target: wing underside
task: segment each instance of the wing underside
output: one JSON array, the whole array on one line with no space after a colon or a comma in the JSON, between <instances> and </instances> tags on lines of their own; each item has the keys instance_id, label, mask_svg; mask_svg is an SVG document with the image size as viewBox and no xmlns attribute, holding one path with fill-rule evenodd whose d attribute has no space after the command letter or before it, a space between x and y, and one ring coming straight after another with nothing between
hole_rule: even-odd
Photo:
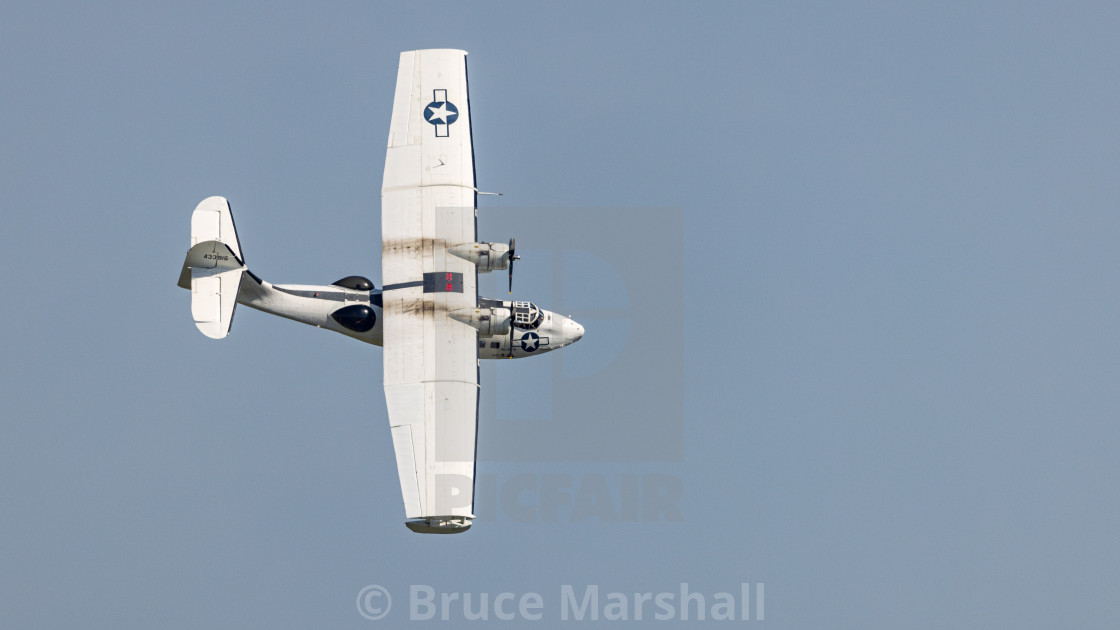
<instances>
[{"instance_id":1,"label":"wing underside","mask_svg":"<svg viewBox=\"0 0 1120 630\"><path fill-rule=\"evenodd\" d=\"M382 246L384 325L384 386L406 515L413 530L437 532L462 531L473 517L475 447L478 393L477 330L447 317L449 310L476 306L476 270L472 264L446 252L450 246L475 242L475 189L465 52L452 50L426 50L401 53L382 191Z\"/></svg>"}]
</instances>

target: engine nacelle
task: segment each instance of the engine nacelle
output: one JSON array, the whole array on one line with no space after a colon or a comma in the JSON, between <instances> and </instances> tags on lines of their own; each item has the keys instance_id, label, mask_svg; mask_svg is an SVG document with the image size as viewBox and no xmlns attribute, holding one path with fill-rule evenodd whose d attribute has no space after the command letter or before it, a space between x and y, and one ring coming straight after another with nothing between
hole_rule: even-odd
<instances>
[{"instance_id":1,"label":"engine nacelle","mask_svg":"<svg viewBox=\"0 0 1120 630\"><path fill-rule=\"evenodd\" d=\"M504 243L464 243L449 248L448 252L455 256L473 263L477 266L478 272L483 273L496 270L504 270L508 268L510 255L509 246Z\"/></svg>"},{"instance_id":2,"label":"engine nacelle","mask_svg":"<svg viewBox=\"0 0 1120 630\"><path fill-rule=\"evenodd\" d=\"M506 308L484 308L480 307L460 309L450 312L449 316L453 319L476 328L481 336L508 335L511 329L511 310Z\"/></svg>"}]
</instances>

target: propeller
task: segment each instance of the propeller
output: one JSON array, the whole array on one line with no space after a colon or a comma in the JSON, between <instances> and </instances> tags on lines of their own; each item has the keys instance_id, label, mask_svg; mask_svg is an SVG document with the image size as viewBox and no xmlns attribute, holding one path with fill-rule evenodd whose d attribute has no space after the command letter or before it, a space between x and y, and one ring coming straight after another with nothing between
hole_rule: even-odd
<instances>
[{"instance_id":1,"label":"propeller","mask_svg":"<svg viewBox=\"0 0 1120 630\"><path fill-rule=\"evenodd\" d=\"M511 237L509 244L509 265L508 267L509 271L508 275L509 279L509 293L512 294L513 266L514 261L521 258L515 254L516 239Z\"/></svg>"}]
</instances>

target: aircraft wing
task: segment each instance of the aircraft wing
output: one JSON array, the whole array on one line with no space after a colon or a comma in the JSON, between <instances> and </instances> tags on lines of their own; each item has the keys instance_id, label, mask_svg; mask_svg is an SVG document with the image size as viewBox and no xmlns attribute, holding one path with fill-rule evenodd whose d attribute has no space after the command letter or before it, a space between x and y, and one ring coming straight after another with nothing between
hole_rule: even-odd
<instances>
[{"instance_id":1,"label":"aircraft wing","mask_svg":"<svg viewBox=\"0 0 1120 630\"><path fill-rule=\"evenodd\" d=\"M478 413L478 373L477 330L447 317L452 310L477 306L476 270L473 264L448 253L450 246L476 241L475 204L476 199L465 52L454 50L422 50L401 53L390 129L382 192L382 259L383 273L384 387L406 515L410 529L428 533L450 533L467 529L473 516L475 444Z\"/></svg>"}]
</instances>

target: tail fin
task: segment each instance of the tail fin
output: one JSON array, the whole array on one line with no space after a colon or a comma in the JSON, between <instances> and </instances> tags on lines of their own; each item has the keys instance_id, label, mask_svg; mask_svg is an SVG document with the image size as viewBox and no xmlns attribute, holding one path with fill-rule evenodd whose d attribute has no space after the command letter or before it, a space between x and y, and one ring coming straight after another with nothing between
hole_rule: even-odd
<instances>
[{"instance_id":1,"label":"tail fin","mask_svg":"<svg viewBox=\"0 0 1120 630\"><path fill-rule=\"evenodd\" d=\"M243 274L246 270L228 201L224 197L214 196L204 200L195 208L191 222L191 245L179 277L179 286L190 289L192 294L191 310L197 327L206 336L217 339L227 336L231 326Z\"/></svg>"}]
</instances>

